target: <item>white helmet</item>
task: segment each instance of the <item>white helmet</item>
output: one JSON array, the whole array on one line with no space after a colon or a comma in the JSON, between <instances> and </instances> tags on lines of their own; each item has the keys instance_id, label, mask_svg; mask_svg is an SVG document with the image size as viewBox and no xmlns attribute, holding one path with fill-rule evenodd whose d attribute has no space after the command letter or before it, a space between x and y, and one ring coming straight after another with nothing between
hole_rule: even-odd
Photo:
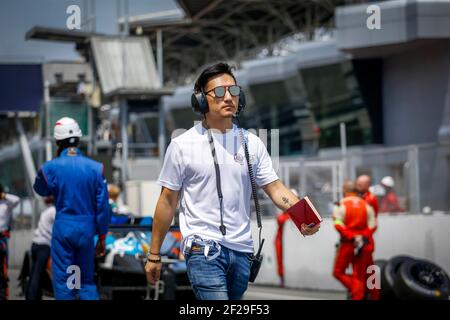
<instances>
[{"instance_id":1,"label":"white helmet","mask_svg":"<svg viewBox=\"0 0 450 320\"><path fill-rule=\"evenodd\" d=\"M376 196L382 197L385 196L386 192L382 185L379 184L369 187L369 191Z\"/></svg>"},{"instance_id":2,"label":"white helmet","mask_svg":"<svg viewBox=\"0 0 450 320\"><path fill-rule=\"evenodd\" d=\"M381 184L387 187L393 188L395 184L394 181L394 180L391 176L387 176L383 178L382 177Z\"/></svg>"},{"instance_id":3,"label":"white helmet","mask_svg":"<svg viewBox=\"0 0 450 320\"><path fill-rule=\"evenodd\" d=\"M62 140L73 137L82 137L82 133L80 128L78 124L74 119L68 117L64 117L60 119L55 123L54 132L54 138L57 140Z\"/></svg>"}]
</instances>

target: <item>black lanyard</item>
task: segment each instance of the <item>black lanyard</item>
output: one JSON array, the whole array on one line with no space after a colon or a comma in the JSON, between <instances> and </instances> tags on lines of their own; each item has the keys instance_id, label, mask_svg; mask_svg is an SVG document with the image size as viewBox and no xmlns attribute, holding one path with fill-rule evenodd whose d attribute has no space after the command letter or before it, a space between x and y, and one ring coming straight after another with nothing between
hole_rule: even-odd
<instances>
[{"instance_id":1,"label":"black lanyard","mask_svg":"<svg viewBox=\"0 0 450 320\"><path fill-rule=\"evenodd\" d=\"M242 128L239 128L239 132L241 143L243 147L248 168L249 176L251 184L252 191L252 195L254 200L257 220L259 231L259 248L257 254L258 255L260 254L264 242L264 238L261 242L261 234L262 228L261 215L259 203L257 193L256 184L253 172L253 169L250 163L249 154L246 140L245 140ZM221 188L221 184L220 171L217 159L213 138L209 128L207 126L208 140L211 150L212 156L214 160L215 171L216 175L216 187L218 195L220 206L220 217L221 221L220 230L222 235L226 236L226 228L223 222L223 196Z\"/></svg>"},{"instance_id":2,"label":"black lanyard","mask_svg":"<svg viewBox=\"0 0 450 320\"><path fill-rule=\"evenodd\" d=\"M220 224L221 222L220 229L221 232L225 237L226 233L226 228L223 223L223 196L221 188L221 184L220 171L217 159L214 143L212 136L212 135L209 128L207 128L208 137L208 141L211 149L212 156L214 160L215 171L216 175L216 187L218 195L220 207Z\"/></svg>"}]
</instances>

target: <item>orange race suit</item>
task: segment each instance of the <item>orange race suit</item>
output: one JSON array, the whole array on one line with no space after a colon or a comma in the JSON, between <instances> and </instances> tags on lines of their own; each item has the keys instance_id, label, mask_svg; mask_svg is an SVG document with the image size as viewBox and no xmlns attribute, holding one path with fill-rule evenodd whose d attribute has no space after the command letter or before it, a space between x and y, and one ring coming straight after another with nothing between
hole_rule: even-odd
<instances>
[{"instance_id":1,"label":"orange race suit","mask_svg":"<svg viewBox=\"0 0 450 320\"><path fill-rule=\"evenodd\" d=\"M376 221L374 209L362 199L353 194L346 197L334 208L333 217L334 226L340 235L340 240L333 271L334 277L340 281L349 291L353 300L361 300L365 298L366 291L367 268L372 260L372 249L369 244L369 240L376 228ZM366 244L359 251L355 247L355 237L362 236ZM351 263L352 267L352 275L346 274L346 270Z\"/></svg>"}]
</instances>

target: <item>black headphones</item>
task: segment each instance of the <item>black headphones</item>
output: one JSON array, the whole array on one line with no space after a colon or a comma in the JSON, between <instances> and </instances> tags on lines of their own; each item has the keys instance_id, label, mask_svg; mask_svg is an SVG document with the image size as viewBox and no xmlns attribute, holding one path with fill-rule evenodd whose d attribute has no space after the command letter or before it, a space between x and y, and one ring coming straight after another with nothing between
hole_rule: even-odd
<instances>
[{"instance_id":1,"label":"black headphones","mask_svg":"<svg viewBox=\"0 0 450 320\"><path fill-rule=\"evenodd\" d=\"M202 92L196 93L194 92L191 96L191 105L194 111L194 112L198 113L202 115L206 114L209 110L207 99L203 91ZM241 90L239 96L239 102L237 111L235 115L238 116L243 109L244 109L246 104L246 100L245 95L242 89Z\"/></svg>"}]
</instances>

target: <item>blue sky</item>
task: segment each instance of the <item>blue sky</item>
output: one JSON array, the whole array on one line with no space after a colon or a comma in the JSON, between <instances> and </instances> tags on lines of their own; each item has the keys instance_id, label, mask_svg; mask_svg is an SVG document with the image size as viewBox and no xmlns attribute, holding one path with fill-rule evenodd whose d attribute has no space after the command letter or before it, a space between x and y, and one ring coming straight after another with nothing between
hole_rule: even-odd
<instances>
[{"instance_id":1,"label":"blue sky","mask_svg":"<svg viewBox=\"0 0 450 320\"><path fill-rule=\"evenodd\" d=\"M79 59L79 56L74 49L74 45L45 41L25 40L25 33L35 25L58 28L66 28L66 20L68 16L66 12L67 7L74 4L79 6L82 12L85 1L81 0L1 0L0 5L0 63L5 61L20 62L29 62L60 60L70 60ZM96 27L96 32L111 34L117 33L117 0L95 0L97 22ZM173 9L177 7L174 0L129 0L129 15L138 15L157 11Z\"/></svg>"}]
</instances>

